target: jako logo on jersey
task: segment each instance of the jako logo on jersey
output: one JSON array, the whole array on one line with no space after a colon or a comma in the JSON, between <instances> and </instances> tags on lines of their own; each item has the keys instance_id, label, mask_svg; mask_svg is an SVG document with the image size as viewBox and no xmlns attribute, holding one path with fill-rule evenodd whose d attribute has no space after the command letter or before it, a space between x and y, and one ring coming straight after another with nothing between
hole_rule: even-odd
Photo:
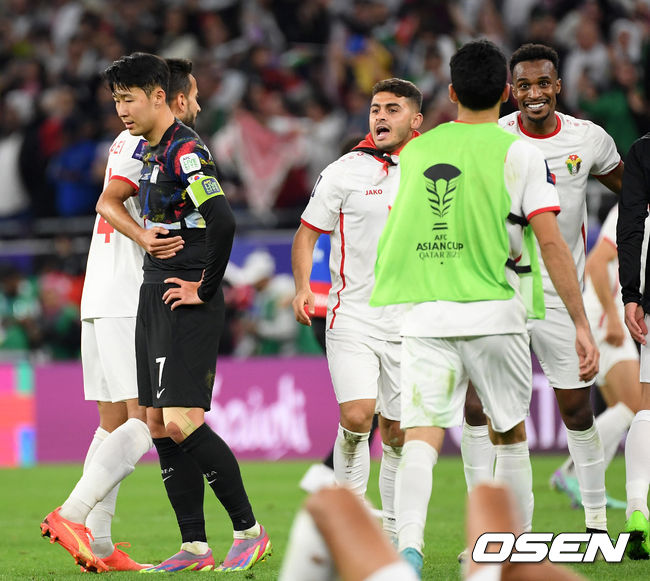
<instances>
[{"instance_id":1,"label":"jako logo on jersey","mask_svg":"<svg viewBox=\"0 0 650 581\"><path fill-rule=\"evenodd\" d=\"M575 154L571 154L567 159L565 163L570 174L571 175L577 175L580 169L582 161L580 157Z\"/></svg>"},{"instance_id":2,"label":"jako logo on jersey","mask_svg":"<svg viewBox=\"0 0 650 581\"><path fill-rule=\"evenodd\" d=\"M425 181L427 191L430 195L428 199L433 215L439 218L444 218L449 211L457 185L457 181L462 172L455 166L448 164L438 164L428 168L423 174ZM446 230L448 225L444 222L436 222L432 230Z\"/></svg>"},{"instance_id":3,"label":"jako logo on jersey","mask_svg":"<svg viewBox=\"0 0 650 581\"><path fill-rule=\"evenodd\" d=\"M379 195L383 194L383 190L381 189L368 189L364 192L366 196L371 195Z\"/></svg>"},{"instance_id":4,"label":"jako logo on jersey","mask_svg":"<svg viewBox=\"0 0 650 581\"><path fill-rule=\"evenodd\" d=\"M620 533L615 545L608 534L598 533L561 533L554 537L553 533L524 533L517 537L512 533L484 533L477 540L472 552L472 559L478 563L501 563L507 560L511 562L532 563L540 562L548 557L549 561L557 563L593 563L599 550L606 562L612 562L621 563L630 535L629 533ZM582 544L585 550L580 550Z\"/></svg>"}]
</instances>

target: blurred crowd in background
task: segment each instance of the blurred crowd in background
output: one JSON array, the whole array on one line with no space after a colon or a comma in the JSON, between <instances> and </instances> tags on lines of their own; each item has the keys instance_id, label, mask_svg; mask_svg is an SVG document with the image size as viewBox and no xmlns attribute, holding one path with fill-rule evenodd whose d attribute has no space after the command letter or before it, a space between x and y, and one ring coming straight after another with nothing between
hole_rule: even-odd
<instances>
[{"instance_id":1,"label":"blurred crowd in background","mask_svg":"<svg viewBox=\"0 0 650 581\"><path fill-rule=\"evenodd\" d=\"M108 147L123 128L100 74L118 57L138 50L193 60L202 110L195 126L217 160L223 188L237 214L241 235L248 228L294 230L319 172L340 155L343 142L367 134L369 97L375 82L395 75L415 82L424 94L424 131L455 117L455 107L448 101L449 58L462 43L483 36L500 45L508 57L524 41L551 44L559 53L563 85L558 110L597 122L612 135L623 158L633 141L650 129L650 0L138 0L2 0L0 6L0 353L28 352L53 359L79 356L78 306L86 256L67 228L76 218L92 216L101 187ZM221 351L238 355L314 352L316 344L287 315L294 289L285 272L277 274L273 257L261 247L248 264L231 269L227 286L230 324ZM14 260L3 249L45 234L48 248L27 263ZM597 226L599 206L605 210L613 201L594 184L590 212ZM517 108L513 102L504 105L504 114Z\"/></svg>"}]
</instances>

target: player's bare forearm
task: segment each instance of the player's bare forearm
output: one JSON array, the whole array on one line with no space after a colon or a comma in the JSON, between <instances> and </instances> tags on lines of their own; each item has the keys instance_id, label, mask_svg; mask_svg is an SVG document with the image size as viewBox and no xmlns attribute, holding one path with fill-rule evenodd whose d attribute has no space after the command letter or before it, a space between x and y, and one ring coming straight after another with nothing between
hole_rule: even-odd
<instances>
[{"instance_id":1,"label":"player's bare forearm","mask_svg":"<svg viewBox=\"0 0 650 581\"><path fill-rule=\"evenodd\" d=\"M313 262L313 253L316 242L320 234L317 232L308 228L301 224L294 237L291 253L293 274L296 291L296 295L292 303L295 316L297 321L305 325L310 325L311 321L309 316L305 311L305 306L312 315L314 311L314 297L311 291L309 279Z\"/></svg>"},{"instance_id":2,"label":"player's bare forearm","mask_svg":"<svg viewBox=\"0 0 650 581\"><path fill-rule=\"evenodd\" d=\"M96 205L96 211L115 229L135 242L151 255L161 259L170 258L183 248L184 242L181 236L166 238L158 238L158 234L167 234L168 230L158 227L147 231L135 221L124 206L124 202L133 195L134 190L128 183L121 180L111 180L102 193Z\"/></svg>"}]
</instances>

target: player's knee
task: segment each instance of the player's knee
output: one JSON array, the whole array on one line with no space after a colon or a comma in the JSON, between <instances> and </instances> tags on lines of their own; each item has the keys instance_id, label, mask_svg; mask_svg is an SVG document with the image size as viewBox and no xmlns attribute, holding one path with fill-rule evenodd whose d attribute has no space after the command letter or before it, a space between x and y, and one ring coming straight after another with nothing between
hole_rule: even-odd
<instances>
[{"instance_id":1,"label":"player's knee","mask_svg":"<svg viewBox=\"0 0 650 581\"><path fill-rule=\"evenodd\" d=\"M163 413L163 420L167 435L178 444L183 441L199 427L189 416L189 408L164 408Z\"/></svg>"},{"instance_id":2,"label":"player's knee","mask_svg":"<svg viewBox=\"0 0 650 581\"><path fill-rule=\"evenodd\" d=\"M367 410L362 406L351 406L341 413L341 425L347 430L362 433L370 431L374 414L374 410Z\"/></svg>"},{"instance_id":3,"label":"player's knee","mask_svg":"<svg viewBox=\"0 0 650 581\"><path fill-rule=\"evenodd\" d=\"M586 406L567 406L562 411L562 419L567 429L577 431L583 431L589 429L593 423L593 412L590 405Z\"/></svg>"},{"instance_id":4,"label":"player's knee","mask_svg":"<svg viewBox=\"0 0 650 581\"><path fill-rule=\"evenodd\" d=\"M465 421L472 426L481 426L487 424L487 419L483 411L482 405L479 399L470 399L468 398L465 403L464 414L465 412Z\"/></svg>"},{"instance_id":5,"label":"player's knee","mask_svg":"<svg viewBox=\"0 0 650 581\"><path fill-rule=\"evenodd\" d=\"M401 429L400 422L394 421L386 420L386 424L382 428L382 442L394 448L398 448L404 445L404 431Z\"/></svg>"}]
</instances>

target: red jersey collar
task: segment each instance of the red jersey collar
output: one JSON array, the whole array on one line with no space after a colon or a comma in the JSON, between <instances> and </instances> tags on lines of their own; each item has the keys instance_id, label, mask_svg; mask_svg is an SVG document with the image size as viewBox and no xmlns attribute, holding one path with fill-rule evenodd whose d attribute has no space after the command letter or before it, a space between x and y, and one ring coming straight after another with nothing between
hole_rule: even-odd
<instances>
[{"instance_id":1,"label":"red jersey collar","mask_svg":"<svg viewBox=\"0 0 650 581\"><path fill-rule=\"evenodd\" d=\"M544 139L552 137L556 135L560 132L561 128L561 120L559 116L555 112L556 123L556 127L554 131L548 134L541 135L537 134L532 134L525 130L523 123L521 120L521 111L517 115L517 120L518 126L521 132L525 135L531 138L538 139Z\"/></svg>"}]
</instances>

